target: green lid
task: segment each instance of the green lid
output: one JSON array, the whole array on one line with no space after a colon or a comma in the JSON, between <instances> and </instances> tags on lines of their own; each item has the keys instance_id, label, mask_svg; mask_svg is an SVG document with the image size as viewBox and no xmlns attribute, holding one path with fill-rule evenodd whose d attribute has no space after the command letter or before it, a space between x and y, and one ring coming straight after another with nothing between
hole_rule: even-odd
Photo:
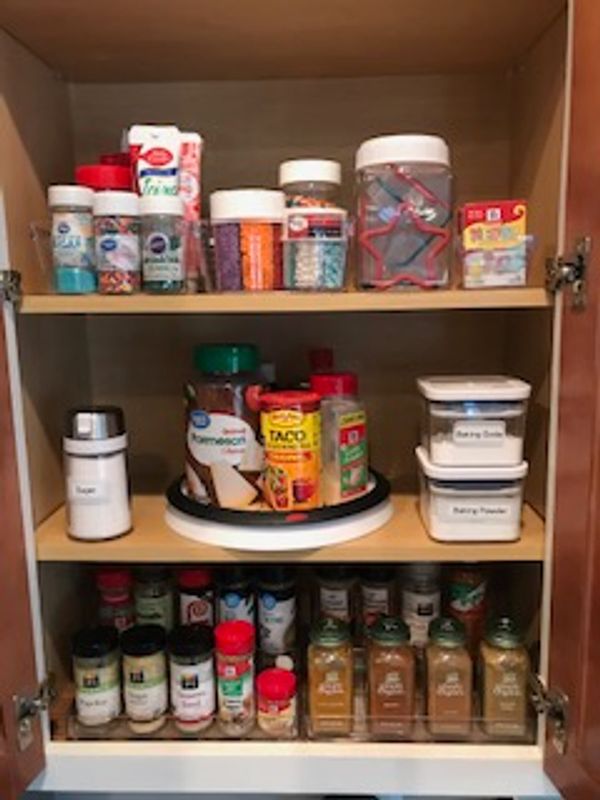
<instances>
[{"instance_id":1,"label":"green lid","mask_svg":"<svg viewBox=\"0 0 600 800\"><path fill-rule=\"evenodd\" d=\"M410 640L410 630L407 624L401 619L397 617L383 615L378 617L374 624L369 629L369 638L378 644L385 645L398 645L407 644Z\"/></svg>"},{"instance_id":2,"label":"green lid","mask_svg":"<svg viewBox=\"0 0 600 800\"><path fill-rule=\"evenodd\" d=\"M508 617L502 617L492 621L486 632L485 638L488 643L493 646L504 649L511 649L519 647L523 644L523 638L520 630L513 620Z\"/></svg>"},{"instance_id":3,"label":"green lid","mask_svg":"<svg viewBox=\"0 0 600 800\"><path fill-rule=\"evenodd\" d=\"M462 622L451 617L439 617L431 622L429 629L429 637L432 643L447 647L457 647L464 646L466 642L466 629Z\"/></svg>"},{"instance_id":4,"label":"green lid","mask_svg":"<svg viewBox=\"0 0 600 800\"><path fill-rule=\"evenodd\" d=\"M256 372L259 365L259 353L256 346L245 344L219 344L217 345L205 345L194 348L194 366L204 374L219 374L228 375L246 372Z\"/></svg>"},{"instance_id":5,"label":"green lid","mask_svg":"<svg viewBox=\"0 0 600 800\"><path fill-rule=\"evenodd\" d=\"M350 638L350 632L348 624L341 620L333 618L320 618L313 626L311 630L310 637L312 643L323 646L335 646L347 643Z\"/></svg>"}]
</instances>

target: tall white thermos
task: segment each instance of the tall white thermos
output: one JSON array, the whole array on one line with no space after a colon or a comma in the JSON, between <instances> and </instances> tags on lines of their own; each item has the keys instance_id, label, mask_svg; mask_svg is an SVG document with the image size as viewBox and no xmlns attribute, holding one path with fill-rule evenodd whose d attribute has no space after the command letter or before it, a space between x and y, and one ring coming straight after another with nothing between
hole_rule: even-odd
<instances>
[{"instance_id":1,"label":"tall white thermos","mask_svg":"<svg viewBox=\"0 0 600 800\"><path fill-rule=\"evenodd\" d=\"M117 407L106 406L74 409L68 412L63 443L66 484L68 531L72 537L91 541L109 539L128 532L132 525L127 467L127 437L123 411Z\"/></svg>"}]
</instances>

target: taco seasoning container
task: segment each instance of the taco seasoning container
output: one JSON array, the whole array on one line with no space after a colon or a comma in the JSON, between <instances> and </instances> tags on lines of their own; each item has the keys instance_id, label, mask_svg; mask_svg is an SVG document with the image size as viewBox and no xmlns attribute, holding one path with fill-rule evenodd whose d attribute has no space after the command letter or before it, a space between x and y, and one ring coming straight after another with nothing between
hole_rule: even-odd
<instances>
[{"instance_id":1,"label":"taco seasoning container","mask_svg":"<svg viewBox=\"0 0 600 800\"><path fill-rule=\"evenodd\" d=\"M254 346L245 344L220 344L199 347L194 350L194 363L200 374L197 380L186 385L186 479L188 491L194 499L227 508L243 508L251 504L259 495L257 483L263 469L264 459L262 446L258 442L260 398L262 387L258 372L260 361L258 351Z\"/></svg>"},{"instance_id":2,"label":"taco seasoning container","mask_svg":"<svg viewBox=\"0 0 600 800\"><path fill-rule=\"evenodd\" d=\"M95 193L93 203L96 268L98 276L98 289L101 294L131 294L140 289L141 277L139 199L135 193L127 191L104 191Z\"/></svg>"},{"instance_id":3,"label":"taco seasoning container","mask_svg":"<svg viewBox=\"0 0 600 800\"><path fill-rule=\"evenodd\" d=\"M381 615L389 616L395 612L396 598L396 571L393 567L377 566L362 569L360 573L361 622L364 630L368 630Z\"/></svg>"},{"instance_id":4,"label":"taco seasoning container","mask_svg":"<svg viewBox=\"0 0 600 800\"><path fill-rule=\"evenodd\" d=\"M183 291L185 282L183 255L183 202L180 197L167 195L141 196L139 203L141 219L143 276L143 290L152 293L178 293Z\"/></svg>"},{"instance_id":5,"label":"taco seasoning container","mask_svg":"<svg viewBox=\"0 0 600 800\"><path fill-rule=\"evenodd\" d=\"M48 188L48 203L51 215L51 240L54 288L56 292L63 294L84 294L96 292L96 276L94 268L94 248L92 206L94 196L92 190L82 186L56 185Z\"/></svg>"},{"instance_id":6,"label":"taco seasoning container","mask_svg":"<svg viewBox=\"0 0 600 800\"><path fill-rule=\"evenodd\" d=\"M108 567L96 571L96 586L100 594L99 611L99 621L101 625L111 626L122 632L135 624L135 608L131 590L133 582L130 570L125 568L112 568Z\"/></svg>"},{"instance_id":7,"label":"taco seasoning container","mask_svg":"<svg viewBox=\"0 0 600 800\"><path fill-rule=\"evenodd\" d=\"M312 736L341 736L350 734L353 724L353 654L348 625L340 620L325 618L316 622L311 631L308 652L308 681L309 713Z\"/></svg>"},{"instance_id":8,"label":"taco seasoning container","mask_svg":"<svg viewBox=\"0 0 600 800\"><path fill-rule=\"evenodd\" d=\"M281 229L285 206L284 192L264 189L234 189L213 192L210 197L210 212L214 238L215 273L217 289L223 291L256 290L272 290L282 288L282 276Z\"/></svg>"},{"instance_id":9,"label":"taco seasoning container","mask_svg":"<svg viewBox=\"0 0 600 800\"><path fill-rule=\"evenodd\" d=\"M279 167L279 186L284 191L286 198L286 207L338 207L340 202L341 170L341 164L336 161L325 159L293 159L281 163Z\"/></svg>"},{"instance_id":10,"label":"taco seasoning container","mask_svg":"<svg viewBox=\"0 0 600 800\"><path fill-rule=\"evenodd\" d=\"M264 394L261 398L261 428L264 442L266 467L264 478L264 492L268 503L277 511L298 511L318 508L321 504L320 479L321 449L321 430L320 397L316 393L292 390Z\"/></svg>"},{"instance_id":11,"label":"taco seasoning container","mask_svg":"<svg viewBox=\"0 0 600 800\"><path fill-rule=\"evenodd\" d=\"M178 572L177 579L179 594L179 612L181 625L191 625L198 624L212 627L214 623L214 591L211 572L205 568L185 568Z\"/></svg>"},{"instance_id":12,"label":"taco seasoning container","mask_svg":"<svg viewBox=\"0 0 600 800\"><path fill-rule=\"evenodd\" d=\"M497 620L490 626L481 647L481 704L484 730L490 737L501 739L521 738L525 736L527 729L528 697L528 684L530 664L521 633L511 619L505 617Z\"/></svg>"},{"instance_id":13,"label":"taco seasoning container","mask_svg":"<svg viewBox=\"0 0 600 800\"><path fill-rule=\"evenodd\" d=\"M466 633L463 624L452 618L440 617L431 624L429 635L430 639L426 654L427 676L427 713L430 732L435 736L446 738L465 738L471 731L473 677L472 660L466 648Z\"/></svg>"},{"instance_id":14,"label":"taco seasoning container","mask_svg":"<svg viewBox=\"0 0 600 800\"><path fill-rule=\"evenodd\" d=\"M215 629L218 709L218 718L222 732L228 736L234 737L243 736L251 730L255 721L254 666L255 628L250 622L236 620L220 623Z\"/></svg>"},{"instance_id":15,"label":"taco seasoning container","mask_svg":"<svg viewBox=\"0 0 600 800\"><path fill-rule=\"evenodd\" d=\"M291 567L268 567L260 572L257 586L258 602L259 646L262 652L271 655L278 655L292 652L296 642L296 591L295 572Z\"/></svg>"},{"instance_id":16,"label":"taco seasoning container","mask_svg":"<svg viewBox=\"0 0 600 800\"><path fill-rule=\"evenodd\" d=\"M72 645L73 666L75 686L75 699L78 722L85 726L107 725L121 714L121 701L119 663L118 632L114 627L100 626L80 630L73 638Z\"/></svg>"},{"instance_id":17,"label":"taco seasoning container","mask_svg":"<svg viewBox=\"0 0 600 800\"><path fill-rule=\"evenodd\" d=\"M136 625L123 633L121 637L121 647L123 655L123 672L125 708L130 729L137 734L150 734L160 729L165 722L168 703L167 669L165 650L165 629L158 625Z\"/></svg>"},{"instance_id":18,"label":"taco seasoning container","mask_svg":"<svg viewBox=\"0 0 600 800\"><path fill-rule=\"evenodd\" d=\"M74 538L92 541L110 539L128 532L132 527L126 457L127 437L123 412L119 407L103 406L74 409L68 412L63 443L66 484L68 533Z\"/></svg>"},{"instance_id":19,"label":"taco seasoning container","mask_svg":"<svg viewBox=\"0 0 600 800\"><path fill-rule=\"evenodd\" d=\"M257 698L258 712L257 719L259 728L271 738L292 738L296 731L296 688L297 682L295 674L287 669L271 668L263 671L257 676Z\"/></svg>"},{"instance_id":20,"label":"taco seasoning container","mask_svg":"<svg viewBox=\"0 0 600 800\"><path fill-rule=\"evenodd\" d=\"M410 631L405 622L398 618L390 616L380 616L369 631L368 659L368 677L369 719L371 733L377 736L408 736L411 732L415 707L416 662L414 651L410 645Z\"/></svg>"},{"instance_id":21,"label":"taco seasoning container","mask_svg":"<svg viewBox=\"0 0 600 800\"><path fill-rule=\"evenodd\" d=\"M168 642L171 704L176 727L182 732L193 734L210 727L214 719L215 711L215 683L213 661L214 642L212 630L204 625L187 625L175 627L168 637Z\"/></svg>"},{"instance_id":22,"label":"taco seasoning container","mask_svg":"<svg viewBox=\"0 0 600 800\"><path fill-rule=\"evenodd\" d=\"M358 383L356 375L351 372L331 372L311 375L310 383L311 390L321 396L322 433L322 485L323 501L325 505L335 505L356 498L365 492L368 484L368 459L366 414L364 405L358 397Z\"/></svg>"},{"instance_id":23,"label":"taco seasoning container","mask_svg":"<svg viewBox=\"0 0 600 800\"><path fill-rule=\"evenodd\" d=\"M340 619L350 625L353 621L355 616L357 579L356 574L352 569L344 566L319 567L316 571L317 594L316 603L318 611L318 616Z\"/></svg>"},{"instance_id":24,"label":"taco seasoning container","mask_svg":"<svg viewBox=\"0 0 600 800\"><path fill-rule=\"evenodd\" d=\"M150 566L138 568L135 575L135 597L136 619L138 625L157 625L168 631L173 627L174 605L173 588L168 570L161 567Z\"/></svg>"},{"instance_id":25,"label":"taco seasoning container","mask_svg":"<svg viewBox=\"0 0 600 800\"><path fill-rule=\"evenodd\" d=\"M449 615L461 621L465 627L467 635L467 646L473 658L477 656L481 640L484 632L487 608L487 580L485 571L481 568L473 566L463 565L454 568L448 577L448 609Z\"/></svg>"},{"instance_id":26,"label":"taco seasoning container","mask_svg":"<svg viewBox=\"0 0 600 800\"><path fill-rule=\"evenodd\" d=\"M255 599L253 583L246 569L234 566L221 569L217 576L217 591L218 595L217 616L219 622L242 620L255 624Z\"/></svg>"},{"instance_id":27,"label":"taco seasoning container","mask_svg":"<svg viewBox=\"0 0 600 800\"><path fill-rule=\"evenodd\" d=\"M411 644L419 648L425 647L428 641L429 628L433 620L440 615L441 602L440 579L440 565L435 563L421 562L406 565L404 572L404 582L402 590L402 617L409 627L411 632Z\"/></svg>"}]
</instances>

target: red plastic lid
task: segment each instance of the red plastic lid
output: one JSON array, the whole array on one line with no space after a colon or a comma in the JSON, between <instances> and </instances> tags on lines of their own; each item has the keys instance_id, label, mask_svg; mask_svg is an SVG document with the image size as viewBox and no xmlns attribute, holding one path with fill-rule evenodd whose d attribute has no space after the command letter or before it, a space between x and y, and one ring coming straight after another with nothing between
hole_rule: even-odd
<instances>
[{"instance_id":1,"label":"red plastic lid","mask_svg":"<svg viewBox=\"0 0 600 800\"><path fill-rule=\"evenodd\" d=\"M274 392L262 394L260 398L261 410L266 411L284 409L298 409L305 412L317 410L319 409L321 397L314 392L299 390L290 390L286 391Z\"/></svg>"},{"instance_id":2,"label":"red plastic lid","mask_svg":"<svg viewBox=\"0 0 600 800\"><path fill-rule=\"evenodd\" d=\"M329 373L313 374L310 378L310 389L322 397L341 395L350 395L354 396L358 394L358 380L356 374L351 372L327 372Z\"/></svg>"},{"instance_id":3,"label":"red plastic lid","mask_svg":"<svg viewBox=\"0 0 600 800\"><path fill-rule=\"evenodd\" d=\"M220 623L215 630L215 635L216 649L221 653L225 655L241 655L253 652L255 644L255 627L251 623L244 620L233 620Z\"/></svg>"},{"instance_id":4,"label":"red plastic lid","mask_svg":"<svg viewBox=\"0 0 600 800\"><path fill-rule=\"evenodd\" d=\"M100 164L105 165L121 166L130 168L131 164L131 158L129 152L117 152L115 153L101 154L99 160Z\"/></svg>"},{"instance_id":5,"label":"red plastic lid","mask_svg":"<svg viewBox=\"0 0 600 800\"><path fill-rule=\"evenodd\" d=\"M260 673L257 678L257 691L259 696L272 701L283 701L288 700L295 696L297 682L295 674L290 671L278 668L269 668Z\"/></svg>"},{"instance_id":6,"label":"red plastic lid","mask_svg":"<svg viewBox=\"0 0 600 800\"><path fill-rule=\"evenodd\" d=\"M132 579L131 570L124 568L108 568L97 571L96 576L96 586L100 591L104 590L127 589L132 585Z\"/></svg>"},{"instance_id":7,"label":"red plastic lid","mask_svg":"<svg viewBox=\"0 0 600 800\"><path fill-rule=\"evenodd\" d=\"M178 572L178 583L181 588L188 589L198 589L208 587L212 584L212 575L210 570L205 568L191 568L187 569L183 569Z\"/></svg>"},{"instance_id":8,"label":"red plastic lid","mask_svg":"<svg viewBox=\"0 0 600 800\"><path fill-rule=\"evenodd\" d=\"M323 347L321 348L314 348L310 349L308 354L311 373L320 372L331 372L334 367L334 360L333 351L331 348Z\"/></svg>"},{"instance_id":9,"label":"red plastic lid","mask_svg":"<svg viewBox=\"0 0 600 800\"><path fill-rule=\"evenodd\" d=\"M132 175L131 170L128 166L118 165L95 164L89 165L81 165L75 168L75 173L76 183L95 190L109 189L116 190L127 190L131 189L132 183Z\"/></svg>"}]
</instances>

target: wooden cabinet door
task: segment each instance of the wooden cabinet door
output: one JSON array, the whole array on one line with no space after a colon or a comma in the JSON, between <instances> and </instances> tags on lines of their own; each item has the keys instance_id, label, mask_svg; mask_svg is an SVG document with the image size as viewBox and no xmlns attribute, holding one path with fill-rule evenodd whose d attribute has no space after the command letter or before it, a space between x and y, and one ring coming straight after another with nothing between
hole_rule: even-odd
<instances>
[{"instance_id":1,"label":"wooden cabinet door","mask_svg":"<svg viewBox=\"0 0 600 800\"><path fill-rule=\"evenodd\" d=\"M24 749L20 749L14 702L15 695L35 696L38 682L34 650L34 641L19 485L16 444L9 369L8 346L16 353L11 337L14 332L6 326L7 317L10 326L13 311L0 301L0 796L1 800L16 800L35 776L44 768L43 742L39 717L33 721L30 740Z\"/></svg>"},{"instance_id":2,"label":"wooden cabinet door","mask_svg":"<svg viewBox=\"0 0 600 800\"><path fill-rule=\"evenodd\" d=\"M573 7L572 71L569 154L567 176L566 221L566 246L572 246L576 238L587 234L593 238L587 278L587 304L584 310L574 309L568 291L563 298L558 422L555 531L553 570L549 686L560 689L568 696L567 740L565 754L560 754L553 741L551 725L546 746L546 767L549 775L566 800L590 800L600 796L600 1L596 0L575 0Z\"/></svg>"}]
</instances>

